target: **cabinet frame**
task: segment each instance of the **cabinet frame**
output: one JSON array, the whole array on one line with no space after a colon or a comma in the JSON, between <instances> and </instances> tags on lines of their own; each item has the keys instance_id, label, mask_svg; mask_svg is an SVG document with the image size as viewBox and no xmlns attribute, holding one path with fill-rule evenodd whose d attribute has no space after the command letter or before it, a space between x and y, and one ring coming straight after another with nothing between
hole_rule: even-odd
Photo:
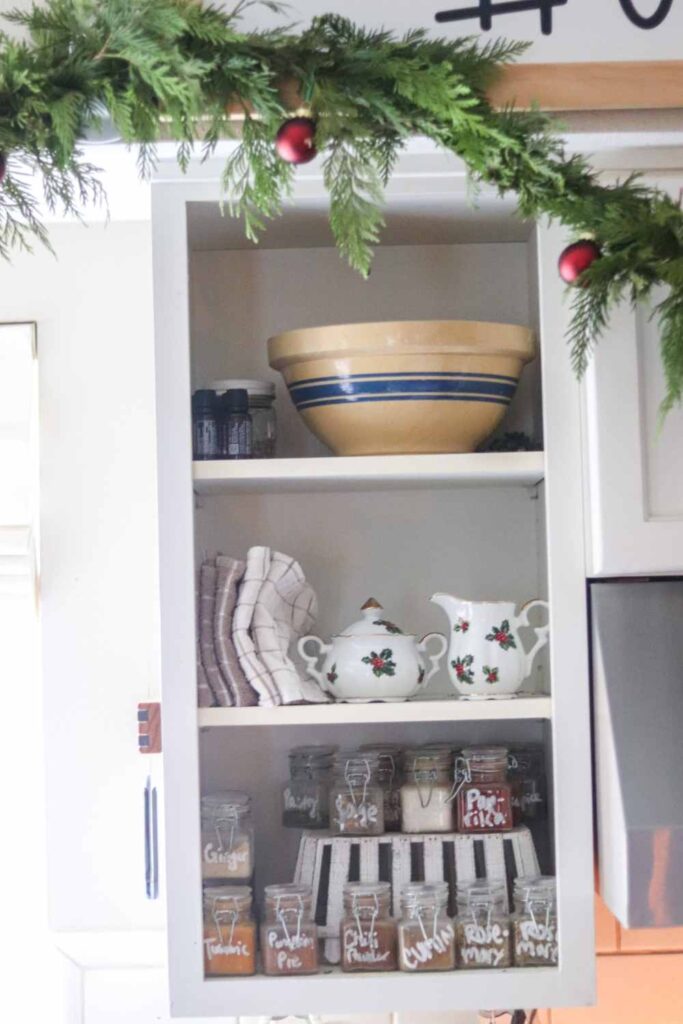
<instances>
[{"instance_id":1,"label":"cabinet frame","mask_svg":"<svg viewBox=\"0 0 683 1024\"><path fill-rule=\"evenodd\" d=\"M552 717L550 723L554 781L554 826L561 960L557 969L459 972L414 976L400 973L375 976L335 974L301 978L204 979L202 958L198 718L195 683L193 486L191 448L187 202L218 200L218 168L210 163L193 167L186 177L168 167L152 188L158 435L159 555L160 575L168 956L172 1016L278 1015L294 1013L345 1013L461 1009L587 1005L594 999L593 876L587 627L584 570L579 388L567 358L561 284L554 269L562 235L554 230L538 231L540 315L545 403L547 538L551 639ZM418 198L447 194L465 201L467 183L463 165L430 151L405 157L389 190ZM295 199L324 197L320 172L312 167L298 176Z\"/></svg>"}]
</instances>

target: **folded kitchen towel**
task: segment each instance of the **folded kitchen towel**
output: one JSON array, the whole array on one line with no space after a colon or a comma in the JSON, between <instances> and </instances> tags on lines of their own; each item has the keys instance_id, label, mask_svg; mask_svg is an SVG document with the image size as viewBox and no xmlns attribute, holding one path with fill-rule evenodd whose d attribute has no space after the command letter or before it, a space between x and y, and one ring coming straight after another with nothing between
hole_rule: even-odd
<instances>
[{"instance_id":1,"label":"folded kitchen towel","mask_svg":"<svg viewBox=\"0 0 683 1024\"><path fill-rule=\"evenodd\" d=\"M234 706L234 701L232 695L222 675L217 661L214 643L214 615L216 588L218 570L214 562L208 561L202 564L200 571L199 604L199 642L201 661L209 687L213 693L218 706Z\"/></svg>"},{"instance_id":2,"label":"folded kitchen towel","mask_svg":"<svg viewBox=\"0 0 683 1024\"><path fill-rule=\"evenodd\" d=\"M256 598L251 629L258 658L268 671L277 688L282 703L325 702L329 699L313 680L301 677L289 655L289 650L293 641L310 630L317 616L317 601L315 593L308 583L298 562L283 553L272 550L267 575Z\"/></svg>"},{"instance_id":3,"label":"folded kitchen towel","mask_svg":"<svg viewBox=\"0 0 683 1024\"><path fill-rule=\"evenodd\" d=\"M214 612L214 641L217 660L222 677L232 696L234 706L241 707L258 705L258 694L248 681L241 667L232 637L233 619L239 585L245 573L245 562L226 556L219 555L216 559L217 576Z\"/></svg>"},{"instance_id":4,"label":"folded kitchen towel","mask_svg":"<svg viewBox=\"0 0 683 1024\"><path fill-rule=\"evenodd\" d=\"M216 706L217 702L215 696L208 682L201 659L200 640L200 577L201 569L195 573L195 627L196 649L196 670L198 707L209 707Z\"/></svg>"},{"instance_id":5,"label":"folded kitchen towel","mask_svg":"<svg viewBox=\"0 0 683 1024\"><path fill-rule=\"evenodd\" d=\"M255 605L262 586L267 577L270 566L271 554L269 547L251 547L247 555L245 572L239 590L233 617L232 631L233 641L240 665L248 681L258 695L259 704L266 706L277 706L283 704L277 685L258 655L251 632Z\"/></svg>"}]
</instances>

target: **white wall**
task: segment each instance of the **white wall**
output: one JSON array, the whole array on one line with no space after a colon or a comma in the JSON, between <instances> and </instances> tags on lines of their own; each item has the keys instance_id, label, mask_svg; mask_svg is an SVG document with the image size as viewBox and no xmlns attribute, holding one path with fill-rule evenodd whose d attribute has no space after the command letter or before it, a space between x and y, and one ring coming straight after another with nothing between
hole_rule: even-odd
<instances>
[{"instance_id":1,"label":"white wall","mask_svg":"<svg viewBox=\"0 0 683 1024\"><path fill-rule=\"evenodd\" d=\"M51 927L62 931L155 929L163 926L163 908L144 899L142 807L143 761L136 749L136 701L158 692L159 678L151 244L149 223L113 223L108 226L50 225L57 259L45 251L13 255L12 265L0 266L0 320L37 320L40 379L42 633L48 812L47 832Z\"/></svg>"}]
</instances>

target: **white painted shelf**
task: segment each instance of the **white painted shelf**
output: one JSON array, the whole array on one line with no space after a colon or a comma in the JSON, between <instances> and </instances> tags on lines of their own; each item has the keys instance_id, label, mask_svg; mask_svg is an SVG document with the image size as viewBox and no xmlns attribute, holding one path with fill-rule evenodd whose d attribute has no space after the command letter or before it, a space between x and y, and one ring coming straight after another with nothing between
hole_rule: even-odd
<instances>
[{"instance_id":1,"label":"white painted shelf","mask_svg":"<svg viewBox=\"0 0 683 1024\"><path fill-rule=\"evenodd\" d=\"M464 486L532 486L544 479L545 461L543 452L489 452L466 454L408 455L276 459L266 460L227 460L197 461L193 463L194 489L201 494L278 491L319 491Z\"/></svg>"},{"instance_id":2,"label":"white painted shelf","mask_svg":"<svg viewBox=\"0 0 683 1024\"><path fill-rule=\"evenodd\" d=\"M238 726L251 726L341 724L371 724L417 722L449 722L551 719L551 696L539 695L508 700L486 701L470 701L457 699L358 704L342 703L311 705L294 705L281 707L215 708L199 708L198 713L199 728L216 728Z\"/></svg>"}]
</instances>

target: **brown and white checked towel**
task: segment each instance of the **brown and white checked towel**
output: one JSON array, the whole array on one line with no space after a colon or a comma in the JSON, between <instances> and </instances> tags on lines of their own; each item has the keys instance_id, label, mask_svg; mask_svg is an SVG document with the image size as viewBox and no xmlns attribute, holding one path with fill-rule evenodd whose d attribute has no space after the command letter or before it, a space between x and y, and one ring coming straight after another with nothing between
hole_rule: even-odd
<instances>
[{"instance_id":1,"label":"brown and white checked towel","mask_svg":"<svg viewBox=\"0 0 683 1024\"><path fill-rule=\"evenodd\" d=\"M303 701L312 702L324 702L328 699L316 682L307 678L301 678L288 653L293 640L310 631L317 616L317 598L312 588L306 581L301 567L293 558L276 551L271 551L270 566L255 603L251 630L258 657L276 684L282 703L287 704Z\"/></svg>"},{"instance_id":2,"label":"brown and white checked towel","mask_svg":"<svg viewBox=\"0 0 683 1024\"><path fill-rule=\"evenodd\" d=\"M288 557L264 547L252 547L247 554L247 566L240 590L233 620L233 638L241 665L249 681L259 695L259 705L273 706L300 701L322 702L327 699L316 684L302 680L286 652L293 638L309 630L317 612L315 594L306 582L300 566Z\"/></svg>"},{"instance_id":3,"label":"brown and white checked towel","mask_svg":"<svg viewBox=\"0 0 683 1024\"><path fill-rule=\"evenodd\" d=\"M244 562L227 556L218 555L216 559L217 576L214 615L214 642L218 664L223 678L232 695L234 706L241 707L258 705L258 695L247 679L241 667L232 636L233 615L236 603L239 584L243 577L246 567Z\"/></svg>"},{"instance_id":4,"label":"brown and white checked towel","mask_svg":"<svg viewBox=\"0 0 683 1024\"><path fill-rule=\"evenodd\" d=\"M214 641L214 616L216 587L218 570L214 562L207 561L202 564L200 570L199 601L199 649L206 679L218 706L234 706L234 699L221 673L216 656Z\"/></svg>"},{"instance_id":5,"label":"brown and white checked towel","mask_svg":"<svg viewBox=\"0 0 683 1024\"><path fill-rule=\"evenodd\" d=\"M217 705L216 698L210 686L202 663L200 638L201 620L200 579L201 569L195 573L195 613L196 663L198 707L209 707Z\"/></svg>"}]
</instances>

